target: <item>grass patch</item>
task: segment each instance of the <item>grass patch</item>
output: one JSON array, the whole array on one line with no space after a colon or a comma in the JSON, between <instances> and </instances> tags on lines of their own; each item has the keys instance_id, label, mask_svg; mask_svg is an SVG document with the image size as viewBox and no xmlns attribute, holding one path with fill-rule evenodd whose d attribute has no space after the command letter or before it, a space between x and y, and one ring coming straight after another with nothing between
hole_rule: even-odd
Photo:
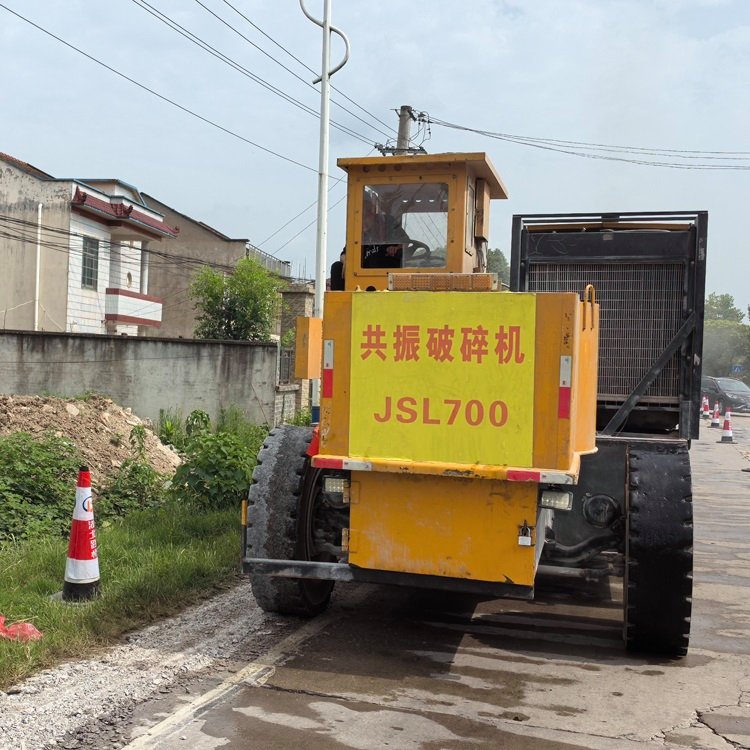
<instances>
[{"instance_id":1,"label":"grass patch","mask_svg":"<svg viewBox=\"0 0 750 750\"><path fill-rule=\"evenodd\" d=\"M206 511L174 503L162 508L132 513L97 530L100 557L101 597L87 605L72 605L49 601L49 597L62 589L67 543L65 539L45 538L6 543L0 547L0 610L7 622L30 621L44 634L41 640L25 644L0 639L0 691L38 669L47 667L66 659L83 657L128 631L170 614L227 584L237 576L239 555L238 510Z\"/></svg>"}]
</instances>

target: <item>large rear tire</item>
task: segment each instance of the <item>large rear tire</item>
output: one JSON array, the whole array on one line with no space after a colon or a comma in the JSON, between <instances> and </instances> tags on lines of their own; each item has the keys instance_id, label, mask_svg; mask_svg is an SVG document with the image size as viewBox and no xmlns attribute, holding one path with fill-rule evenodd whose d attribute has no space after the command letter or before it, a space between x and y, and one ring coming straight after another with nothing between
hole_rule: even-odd
<instances>
[{"instance_id":1,"label":"large rear tire","mask_svg":"<svg viewBox=\"0 0 750 750\"><path fill-rule=\"evenodd\" d=\"M285 425L270 432L259 454L248 495L248 507L247 552L250 557L280 560L296 560L331 559L314 551L313 534L322 473L311 466L306 451L312 437L312 428ZM328 607L333 586L333 581L293 579L251 574L252 591L259 606L267 612L311 617L322 612Z\"/></svg>"},{"instance_id":2,"label":"large rear tire","mask_svg":"<svg viewBox=\"0 0 750 750\"><path fill-rule=\"evenodd\" d=\"M667 656L684 656L688 651L692 597L693 545L693 526L690 461L686 445L644 444L630 447L624 595L624 636L628 650L655 653Z\"/></svg>"}]
</instances>

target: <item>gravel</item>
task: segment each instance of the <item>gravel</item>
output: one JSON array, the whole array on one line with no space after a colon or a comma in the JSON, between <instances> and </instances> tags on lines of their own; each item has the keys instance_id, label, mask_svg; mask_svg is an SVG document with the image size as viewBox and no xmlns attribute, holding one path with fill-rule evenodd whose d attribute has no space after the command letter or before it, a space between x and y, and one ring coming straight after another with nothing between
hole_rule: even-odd
<instances>
[{"instance_id":1,"label":"gravel","mask_svg":"<svg viewBox=\"0 0 750 750\"><path fill-rule=\"evenodd\" d=\"M236 660L244 662L257 656L293 627L288 620L263 613L255 605L247 580L234 588L167 620L126 636L122 644L104 651L95 658L66 663L56 668L40 672L0 695L0 750L46 750L50 748L118 748L128 743L127 724L137 706L149 700L159 700L174 691L184 695L197 680L224 671L234 671Z\"/></svg>"}]
</instances>

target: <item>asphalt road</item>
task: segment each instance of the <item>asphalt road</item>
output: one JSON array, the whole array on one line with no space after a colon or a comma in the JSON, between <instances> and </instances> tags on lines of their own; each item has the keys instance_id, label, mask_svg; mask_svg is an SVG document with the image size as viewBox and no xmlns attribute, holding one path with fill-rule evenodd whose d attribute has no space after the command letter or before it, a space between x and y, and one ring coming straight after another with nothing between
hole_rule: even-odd
<instances>
[{"instance_id":1,"label":"asphalt road","mask_svg":"<svg viewBox=\"0 0 750 750\"><path fill-rule=\"evenodd\" d=\"M565 749L708 748L715 750L750 746L750 472L750 463L741 452L750 449L750 418L734 418L734 444L719 444L720 431L707 429L692 448L696 531L694 603L690 653L682 660L645 659L626 655L621 644L621 585L570 584L544 587L534 602L523 603L365 586L337 590L332 608L324 616L301 625L254 662L239 665L227 681L211 680L169 706L145 704L137 714L128 748L251 750L395 748L399 750L457 750L461 748Z\"/></svg>"}]
</instances>

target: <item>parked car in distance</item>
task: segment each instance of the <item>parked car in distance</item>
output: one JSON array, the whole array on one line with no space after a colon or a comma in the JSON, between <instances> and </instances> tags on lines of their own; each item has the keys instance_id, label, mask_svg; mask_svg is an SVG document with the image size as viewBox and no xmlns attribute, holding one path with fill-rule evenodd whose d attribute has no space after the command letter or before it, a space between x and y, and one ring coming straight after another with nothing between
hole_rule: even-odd
<instances>
[{"instance_id":1,"label":"parked car in distance","mask_svg":"<svg viewBox=\"0 0 750 750\"><path fill-rule=\"evenodd\" d=\"M730 378L704 376L701 380L701 388L702 394L708 396L711 410L717 400L722 410L728 407L732 413L750 413L750 387L742 381Z\"/></svg>"}]
</instances>

